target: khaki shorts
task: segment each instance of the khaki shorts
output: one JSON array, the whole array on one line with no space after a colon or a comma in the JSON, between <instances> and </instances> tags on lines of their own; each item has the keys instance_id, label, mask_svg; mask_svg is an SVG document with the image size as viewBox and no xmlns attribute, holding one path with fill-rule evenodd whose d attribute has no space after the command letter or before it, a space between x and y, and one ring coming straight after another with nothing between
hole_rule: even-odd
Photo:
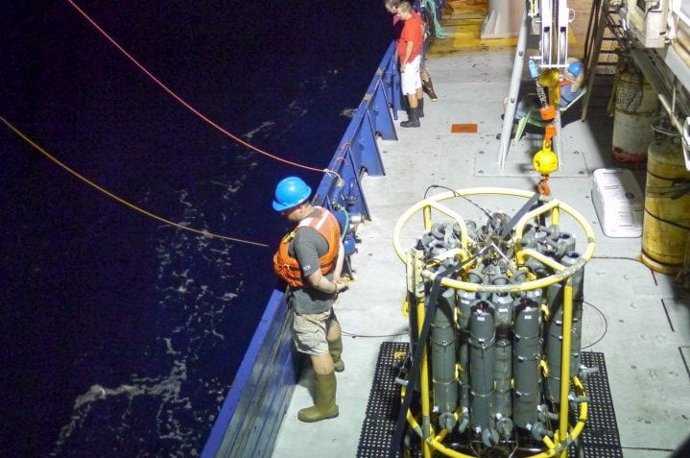
<instances>
[{"instance_id":1,"label":"khaki shorts","mask_svg":"<svg viewBox=\"0 0 690 458\"><path fill-rule=\"evenodd\" d=\"M293 338L298 351L310 355L321 355L329 352L327 337L327 332L332 326L338 322L333 309L325 312L316 314L304 314L294 313L293 330Z\"/></svg>"}]
</instances>

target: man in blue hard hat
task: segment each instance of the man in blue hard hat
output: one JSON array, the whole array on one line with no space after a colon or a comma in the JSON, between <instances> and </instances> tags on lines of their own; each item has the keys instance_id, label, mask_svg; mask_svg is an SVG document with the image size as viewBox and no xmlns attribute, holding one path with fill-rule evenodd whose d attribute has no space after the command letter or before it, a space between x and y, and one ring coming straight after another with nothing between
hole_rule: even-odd
<instances>
[{"instance_id":1,"label":"man in blue hard hat","mask_svg":"<svg viewBox=\"0 0 690 458\"><path fill-rule=\"evenodd\" d=\"M567 61L568 65L562 74L562 78L559 84L559 108L562 110L567 109L579 96L582 93L585 74L584 73L584 65L579 59L571 57ZM540 102L536 94L530 93L518 101L515 113L515 119L517 120L527 115L531 112L538 110ZM504 101L504 106L507 102L507 97Z\"/></svg>"},{"instance_id":2,"label":"man in blue hard hat","mask_svg":"<svg viewBox=\"0 0 690 458\"><path fill-rule=\"evenodd\" d=\"M297 350L310 356L315 374L315 401L314 406L299 410L298 417L303 422L314 422L338 416L339 410L335 402L336 394L336 380L335 373L344 371L344 363L341 358L342 348L341 329L333 308L337 294L348 287L338 281L344 257L339 223L333 214L325 208L314 206L308 201L312 190L302 179L293 176L281 180L276 187L272 207L297 226L283 238L273 259L274 269L278 276L289 285L287 299L293 314L293 337Z\"/></svg>"},{"instance_id":3,"label":"man in blue hard hat","mask_svg":"<svg viewBox=\"0 0 690 458\"><path fill-rule=\"evenodd\" d=\"M584 81L584 65L580 60L570 57L568 66L563 74L563 78L561 82L560 93L560 99L559 103L561 108L568 106L571 103L578 97L582 90L582 85Z\"/></svg>"}]
</instances>

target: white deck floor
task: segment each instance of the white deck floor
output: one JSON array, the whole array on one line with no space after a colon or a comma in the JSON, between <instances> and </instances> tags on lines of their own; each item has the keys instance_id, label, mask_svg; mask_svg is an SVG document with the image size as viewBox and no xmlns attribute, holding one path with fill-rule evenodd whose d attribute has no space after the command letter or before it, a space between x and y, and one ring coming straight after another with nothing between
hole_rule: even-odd
<instances>
[{"instance_id":1,"label":"white deck floor","mask_svg":"<svg viewBox=\"0 0 690 458\"><path fill-rule=\"evenodd\" d=\"M501 131L502 101L508 90L513 50L433 57L427 63L440 99L433 103L427 99L421 129L398 129L399 141L380 141L386 177L365 177L364 184L372 219L360 228L361 242L352 262L357 275L348 292L342 295L336 311L346 333L387 337L344 337L345 372L337 375L340 417L310 425L296 421L297 410L312 403L309 387L313 378L310 367L304 370L284 420L274 449L274 458L355 457L380 344L385 341L406 341L407 321L400 311L405 292L405 269L392 250L392 229L402 212L423 198L426 189L433 183L457 189L480 186L499 186L533 191L538 176L522 170L532 162L528 137L520 142L523 151L513 148L503 171L498 170L496 134ZM611 167L610 144L611 120L595 112L587 123L573 122L563 130L562 170L551 177L553 196L573 206L585 216L597 233L597 247L594 259L586 266L583 347L604 353L625 458L667 457L690 434L690 377L682 355L690 359L690 304L672 288L670 277L653 273L638 261L641 238L612 239L602 234L591 200L592 172L599 167ZM477 123L478 133L450 134L452 123ZM503 204L497 199L496 210Z\"/></svg>"}]
</instances>

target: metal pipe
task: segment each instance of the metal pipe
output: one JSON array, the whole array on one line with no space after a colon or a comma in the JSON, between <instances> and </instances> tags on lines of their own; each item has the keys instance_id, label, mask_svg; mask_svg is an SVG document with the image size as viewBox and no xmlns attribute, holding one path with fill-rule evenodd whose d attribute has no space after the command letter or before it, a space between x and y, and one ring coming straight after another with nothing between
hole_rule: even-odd
<instances>
[{"instance_id":1,"label":"metal pipe","mask_svg":"<svg viewBox=\"0 0 690 458\"><path fill-rule=\"evenodd\" d=\"M431 450L427 444L427 440L430 436L430 409L429 372L427 346L425 345L421 350L419 380L422 423L422 430L423 458L431 458ZM421 339L421 335L423 331L425 319L425 293L424 284L421 275L423 265L421 257L423 253L420 250L412 249L414 258L412 280L414 284L414 293L417 303L416 311L417 313L417 328L419 333L418 338ZM423 345L420 341L417 345Z\"/></svg>"},{"instance_id":2,"label":"metal pipe","mask_svg":"<svg viewBox=\"0 0 690 458\"><path fill-rule=\"evenodd\" d=\"M571 324L572 322L570 353L571 354L570 373L571 378L579 374L580 367L581 338L582 336L582 322L584 295L584 267L571 277L572 287L572 313ZM563 264L567 266L576 262L579 256L576 252L571 252L562 259Z\"/></svg>"},{"instance_id":3,"label":"metal pipe","mask_svg":"<svg viewBox=\"0 0 690 458\"><path fill-rule=\"evenodd\" d=\"M568 278L564 289L563 306L563 335L561 359L561 378L560 399L559 422L559 442L564 443L568 435L568 411L569 407L568 400L570 381L570 356L572 320L572 306L573 298L572 279ZM567 458L567 448L560 453L560 458Z\"/></svg>"},{"instance_id":4,"label":"metal pipe","mask_svg":"<svg viewBox=\"0 0 690 458\"><path fill-rule=\"evenodd\" d=\"M675 117L674 107L669 104L669 102L663 94L658 94L658 98L662 105L666 111L673 125L681 136L683 135L683 126L681 122ZM675 97L675 87L674 89L674 99Z\"/></svg>"},{"instance_id":5,"label":"metal pipe","mask_svg":"<svg viewBox=\"0 0 690 458\"><path fill-rule=\"evenodd\" d=\"M507 156L511 139L511 135L516 109L524 62L527 43L527 12L525 8L522 18L518 36L518 39L510 83L508 99L505 109L503 123L500 141L498 161L501 172L504 170L505 160Z\"/></svg>"}]
</instances>

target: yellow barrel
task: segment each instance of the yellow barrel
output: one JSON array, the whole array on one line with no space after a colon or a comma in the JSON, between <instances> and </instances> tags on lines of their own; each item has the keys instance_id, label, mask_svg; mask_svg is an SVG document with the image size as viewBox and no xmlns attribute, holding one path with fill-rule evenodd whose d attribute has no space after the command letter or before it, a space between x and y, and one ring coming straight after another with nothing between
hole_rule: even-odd
<instances>
[{"instance_id":1,"label":"yellow barrel","mask_svg":"<svg viewBox=\"0 0 690 458\"><path fill-rule=\"evenodd\" d=\"M656 139L649 145L647 157L647 170L642 241L642 262L654 271L665 273L675 273L683 266L690 230L690 174L685 167L680 137L665 136Z\"/></svg>"}]
</instances>

